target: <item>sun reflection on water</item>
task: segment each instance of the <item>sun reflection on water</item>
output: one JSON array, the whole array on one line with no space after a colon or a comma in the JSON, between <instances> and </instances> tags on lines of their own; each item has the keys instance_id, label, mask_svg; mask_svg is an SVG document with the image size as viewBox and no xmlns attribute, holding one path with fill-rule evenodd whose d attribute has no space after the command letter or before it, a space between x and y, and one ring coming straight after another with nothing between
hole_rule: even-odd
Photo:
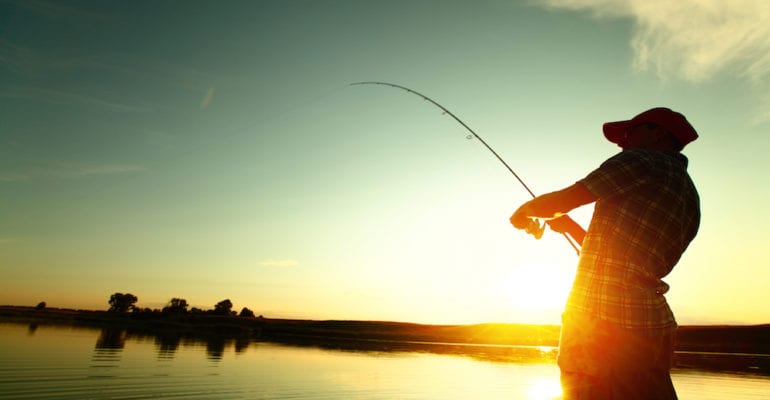
<instances>
[{"instance_id":1,"label":"sun reflection on water","mask_svg":"<svg viewBox=\"0 0 770 400\"><path fill-rule=\"evenodd\" d=\"M529 386L527 393L527 400L553 400L560 399L562 394L562 389L558 379L540 378L542 379L533 380Z\"/></svg>"}]
</instances>

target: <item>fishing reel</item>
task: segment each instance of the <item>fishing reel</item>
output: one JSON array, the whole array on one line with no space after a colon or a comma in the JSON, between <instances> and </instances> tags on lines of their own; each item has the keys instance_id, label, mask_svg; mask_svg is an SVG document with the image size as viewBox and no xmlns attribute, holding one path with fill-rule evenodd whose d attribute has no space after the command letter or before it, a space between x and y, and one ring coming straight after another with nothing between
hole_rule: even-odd
<instances>
[{"instance_id":1,"label":"fishing reel","mask_svg":"<svg viewBox=\"0 0 770 400\"><path fill-rule=\"evenodd\" d=\"M543 235L545 230L546 224L544 221L541 225L537 219L529 219L529 221L525 228L525 232L534 236L535 239L540 239Z\"/></svg>"}]
</instances>

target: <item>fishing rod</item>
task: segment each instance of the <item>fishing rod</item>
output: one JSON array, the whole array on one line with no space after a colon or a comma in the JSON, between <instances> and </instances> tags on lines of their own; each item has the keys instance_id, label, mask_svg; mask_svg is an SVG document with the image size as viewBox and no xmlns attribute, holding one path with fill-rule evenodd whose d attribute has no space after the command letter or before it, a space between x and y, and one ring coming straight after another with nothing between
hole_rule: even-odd
<instances>
[{"instance_id":1,"label":"fishing rod","mask_svg":"<svg viewBox=\"0 0 770 400\"><path fill-rule=\"evenodd\" d=\"M379 85L388 86L400 89L418 96L431 103L450 116L472 134L468 138L476 138L499 160L533 198L537 197L534 193L519 176L497 152L491 148L488 143L452 112L437 102L425 95L409 88L397 84L375 81L352 82L350 85ZM537 239L542 237L545 227L545 222L541 227L536 220L531 220L531 223L526 228L526 232L531 234ZM575 243L569 237L566 233L562 233L567 241L578 254L580 251Z\"/></svg>"}]
</instances>

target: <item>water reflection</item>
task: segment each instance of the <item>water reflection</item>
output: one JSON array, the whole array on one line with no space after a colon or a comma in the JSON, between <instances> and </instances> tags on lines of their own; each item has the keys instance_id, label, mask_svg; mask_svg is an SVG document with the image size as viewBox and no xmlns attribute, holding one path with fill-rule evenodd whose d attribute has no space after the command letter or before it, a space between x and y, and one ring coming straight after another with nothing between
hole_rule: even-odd
<instances>
[{"instance_id":1,"label":"water reflection","mask_svg":"<svg viewBox=\"0 0 770 400\"><path fill-rule=\"evenodd\" d=\"M207 358L213 361L217 361L221 360L227 348L231 346L233 347L236 354L242 354L247 351L253 339L249 338L250 337L229 338L222 336L208 336L202 340L205 342Z\"/></svg>"},{"instance_id":2,"label":"water reflection","mask_svg":"<svg viewBox=\"0 0 770 400\"><path fill-rule=\"evenodd\" d=\"M533 364L551 364L555 363L558 348L551 346L527 346L470 344L407 341L369 340L357 340L325 338L306 338L281 341L277 340L272 341L299 347L312 347L345 352L386 353L425 353L460 356L472 358L480 361L506 363Z\"/></svg>"},{"instance_id":3,"label":"water reflection","mask_svg":"<svg viewBox=\"0 0 770 400\"><path fill-rule=\"evenodd\" d=\"M199 347L205 350L205 356L209 361L220 362L229 350L239 355L248 353L252 343L259 342L279 343L299 347L308 347L346 352L368 353L378 356L400 353L425 353L455 355L488 362L528 364L555 364L557 349L551 346L533 346L493 345L404 341L342 337L328 337L293 334L261 336L252 331L237 330L233 331L177 329L166 326L147 325L136 327L106 327L99 329L92 360L100 362L118 359L128 340L133 339L154 344L153 349L158 360L173 360L183 346ZM770 354L755 354L677 351L675 364L682 369L729 371L765 375L770 374ZM28 337L37 337L51 325L33 322L21 325ZM95 329L82 327L76 329Z\"/></svg>"},{"instance_id":4,"label":"water reflection","mask_svg":"<svg viewBox=\"0 0 770 400\"><path fill-rule=\"evenodd\" d=\"M11 326L0 323L0 398L50 399L55 398L155 398L220 399L251 398L292 399L344 398L373 399L377 398L464 399L470 398L543 400L555 398L559 392L558 367L553 363L554 351L552 347L527 347L460 345L445 343L331 340L318 338L289 341L282 343L256 341L250 337L204 336L192 337L182 333L153 335L118 329L88 329L39 325L34 336L28 335L28 324ZM766 399L770 389L770 379L764 375L713 373L688 369L675 371L674 382L682 400L725 400Z\"/></svg>"},{"instance_id":5,"label":"water reflection","mask_svg":"<svg viewBox=\"0 0 770 400\"><path fill-rule=\"evenodd\" d=\"M529 364L555 364L558 348L553 346L532 346L498 345L381 340L373 339L358 339L305 336L294 336L286 338L274 338L265 341L298 347L308 347L345 352L383 354L394 353L426 353L461 356L487 362ZM158 359L172 360L183 345L204 347L207 360L219 362L231 347L236 354L245 354L252 343L263 341L248 335L235 336L209 333L202 335L193 335L172 331L161 331L152 333L114 328L103 328L97 340L94 352L100 357L111 357L120 353L128 339L151 339L154 343ZM770 356L759 354L740 354L677 352L677 365L682 368L695 369L708 369L720 371L735 371L764 374L770 372ZM28 329L30 336L38 329L31 324Z\"/></svg>"},{"instance_id":6,"label":"water reflection","mask_svg":"<svg viewBox=\"0 0 770 400\"><path fill-rule=\"evenodd\" d=\"M237 338L236 337L234 346L236 354L240 354L245 353L252 341L252 339L250 338Z\"/></svg>"},{"instance_id":7,"label":"water reflection","mask_svg":"<svg viewBox=\"0 0 770 400\"><path fill-rule=\"evenodd\" d=\"M352 353L367 353L380 356L399 353L425 353L462 356L482 361L503 363L550 364L555 363L557 348L550 346L525 346L469 344L406 341L376 340L314 337L295 337L286 339L273 339L268 342L298 347L313 348ZM246 354L253 343L262 341L247 335L234 337L225 335L210 334L195 336L173 331L163 331L151 333L144 331L135 331L118 328L102 328L96 341L93 359L98 360L115 360L124 348L128 340L152 341L158 360L173 360L182 346L203 347L207 360L220 362L228 351L232 351L236 354Z\"/></svg>"},{"instance_id":8,"label":"water reflection","mask_svg":"<svg viewBox=\"0 0 770 400\"><path fill-rule=\"evenodd\" d=\"M89 367L89 372L88 376L91 378L106 378L115 376L122 357L122 353L126 343L127 338L126 331L122 329L112 328L103 328L97 338Z\"/></svg>"},{"instance_id":9,"label":"water reflection","mask_svg":"<svg viewBox=\"0 0 770 400\"><path fill-rule=\"evenodd\" d=\"M104 351L105 352L118 352L125 347L126 337L126 332L124 329L116 328L103 328L96 342L95 349Z\"/></svg>"},{"instance_id":10,"label":"water reflection","mask_svg":"<svg viewBox=\"0 0 770 400\"><path fill-rule=\"evenodd\" d=\"M179 347L181 339L180 335L175 333L160 333L155 335L155 346L157 350L158 359L173 359Z\"/></svg>"},{"instance_id":11,"label":"water reflection","mask_svg":"<svg viewBox=\"0 0 770 400\"><path fill-rule=\"evenodd\" d=\"M224 337L210 337L205 340L207 358L213 361L217 361L221 360L225 350L227 342Z\"/></svg>"},{"instance_id":12,"label":"water reflection","mask_svg":"<svg viewBox=\"0 0 770 400\"><path fill-rule=\"evenodd\" d=\"M559 379L550 378L540 378L538 379L534 379L529 383L527 393L527 399L532 400L559 399L562 394L561 384Z\"/></svg>"}]
</instances>

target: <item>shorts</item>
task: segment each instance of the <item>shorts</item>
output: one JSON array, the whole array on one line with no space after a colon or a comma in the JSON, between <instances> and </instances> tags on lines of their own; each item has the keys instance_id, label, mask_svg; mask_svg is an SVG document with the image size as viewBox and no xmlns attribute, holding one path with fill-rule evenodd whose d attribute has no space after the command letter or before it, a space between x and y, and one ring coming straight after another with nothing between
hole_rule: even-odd
<instances>
[{"instance_id":1,"label":"shorts","mask_svg":"<svg viewBox=\"0 0 770 400\"><path fill-rule=\"evenodd\" d=\"M598 400L602 399L645 400L655 399L668 400L677 398L670 376L670 370L672 363L674 335L650 336L618 327L611 323L588 316L575 313L565 313L562 318L561 334L557 361L561 371L561 380L564 400L587 399Z\"/></svg>"}]
</instances>

